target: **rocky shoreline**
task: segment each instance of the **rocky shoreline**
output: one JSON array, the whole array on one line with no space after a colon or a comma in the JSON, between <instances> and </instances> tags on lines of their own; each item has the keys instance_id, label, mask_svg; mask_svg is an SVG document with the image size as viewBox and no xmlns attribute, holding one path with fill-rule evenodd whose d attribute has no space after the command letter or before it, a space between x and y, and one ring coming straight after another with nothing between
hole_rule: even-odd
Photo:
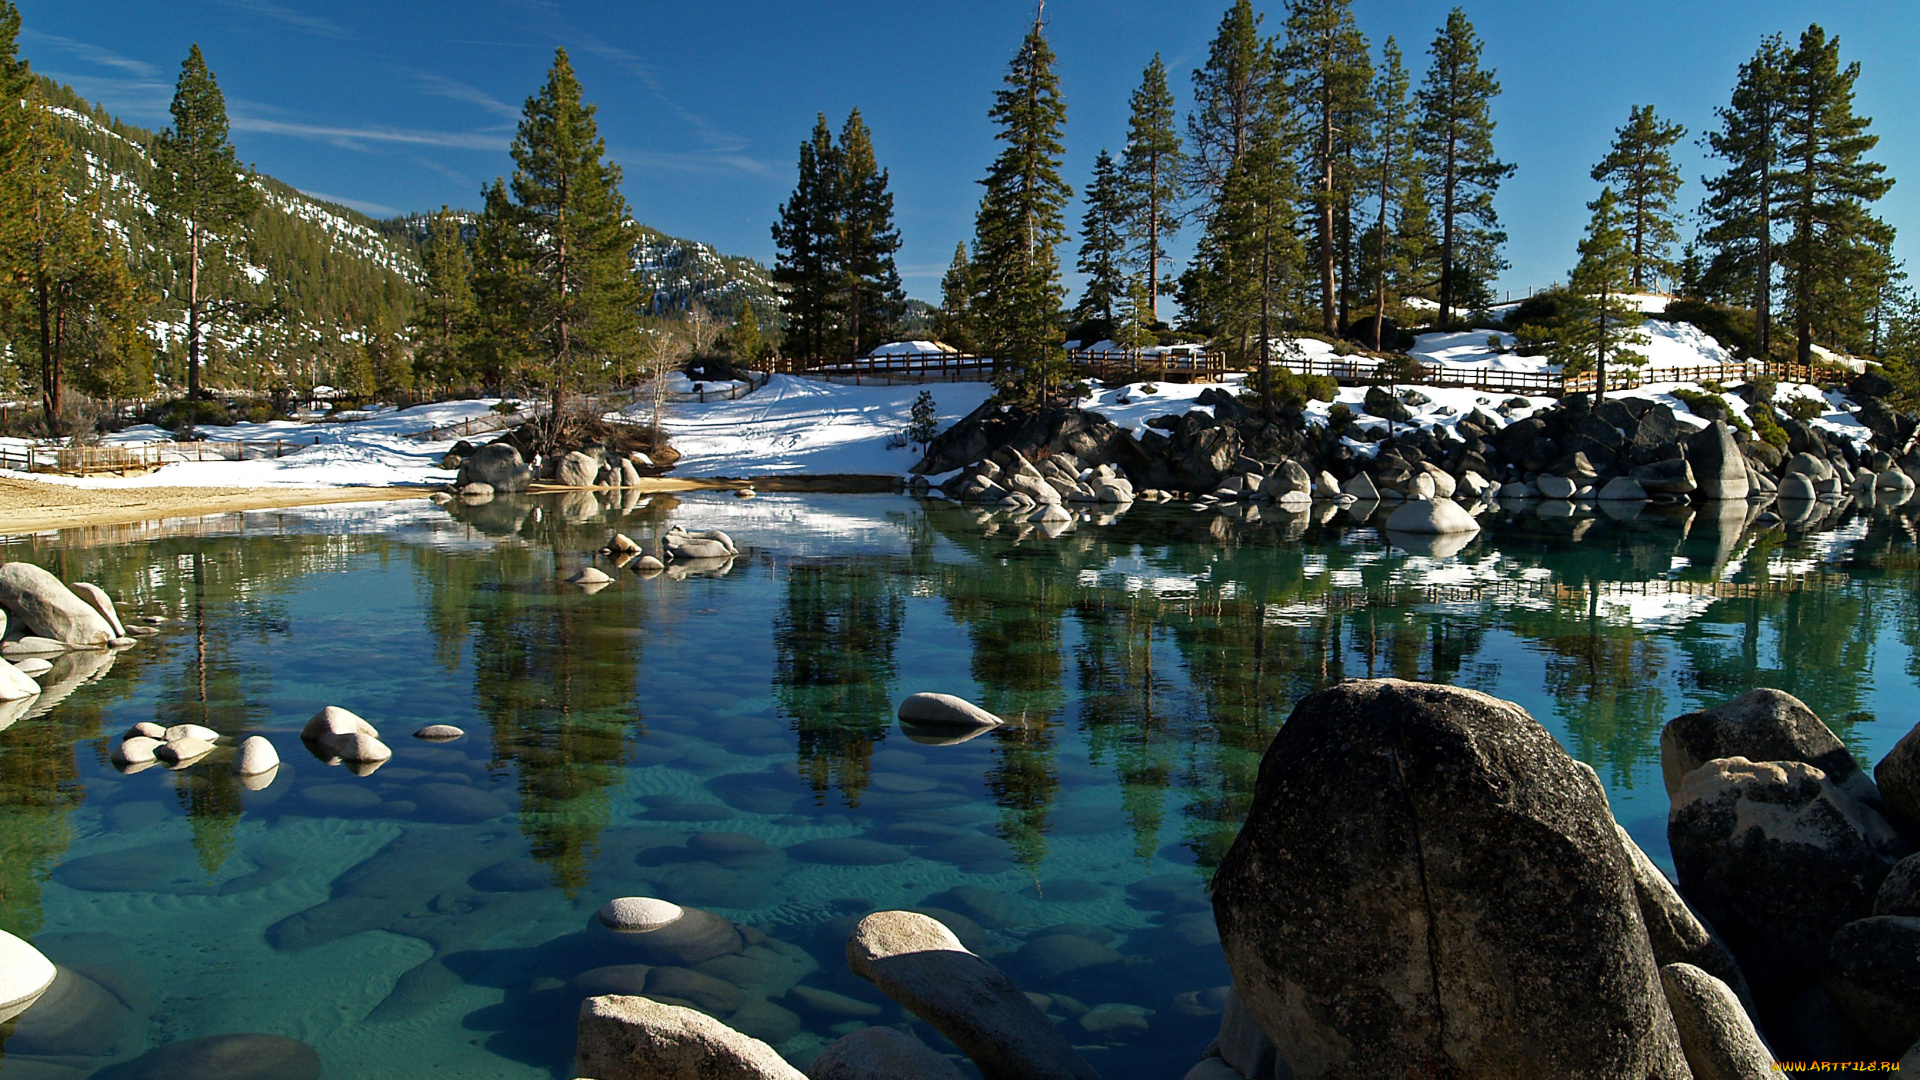
<instances>
[{"instance_id":1,"label":"rocky shoreline","mask_svg":"<svg viewBox=\"0 0 1920 1080\"><path fill-rule=\"evenodd\" d=\"M1820 719L1792 696L1765 688L1668 723L1661 742L1677 888L1615 823L1601 781L1518 706L1474 691L1387 679L1342 683L1302 699L1265 753L1249 818L1214 879L1213 913L1232 978L1218 1036L1184 1080L1322 1080L1402 1077L1752 1080L1833 1070L1782 1068L1780 1062L1872 1062L1881 1073L1920 1069L1920 725L1868 774ZM989 1079L1093 1080L1097 1075L1028 993L926 912L880 911L861 918L847 940L848 967L941 1034ZM598 1080L709 1076L757 1080L947 1080L961 1075L950 1059L900 1028L862 1027L823 1049L803 1074L761 1043L648 982L643 991L587 997L579 1013L576 1073ZM662 900L633 897L609 902L595 926L636 957L745 948L754 932Z\"/></svg>"},{"instance_id":2,"label":"rocky shoreline","mask_svg":"<svg viewBox=\"0 0 1920 1080\"><path fill-rule=\"evenodd\" d=\"M1347 504L1426 503L1396 508L1385 523L1389 530L1411 533L1471 533L1479 528L1471 518L1499 500L1576 504L1680 504L1722 501L1777 502L1782 518L1808 518L1820 507L1861 500L1899 505L1913 498L1920 475L1919 422L1888 407L1879 376L1861 376L1850 389L1863 400L1856 417L1874 436L1871 450L1790 417L1779 420L1783 446L1729 424L1731 414L1682 418L1671 406L1645 399L1573 395L1542 409L1523 397L1497 402L1491 397L1447 428L1410 425L1409 401L1425 404L1418 390L1367 392L1366 415L1388 423L1349 426L1345 431L1309 425L1298 408L1268 416L1223 388L1206 389L1184 415L1156 417L1139 438L1094 412L1062 408L1017 411L989 403L936 438L916 470L915 490L931 492L930 476L944 476L938 490L948 498L1024 513L1043 524L1051 508L1073 503L1122 505L1134 501L1186 501L1198 505L1265 504L1300 513L1317 501Z\"/></svg>"}]
</instances>

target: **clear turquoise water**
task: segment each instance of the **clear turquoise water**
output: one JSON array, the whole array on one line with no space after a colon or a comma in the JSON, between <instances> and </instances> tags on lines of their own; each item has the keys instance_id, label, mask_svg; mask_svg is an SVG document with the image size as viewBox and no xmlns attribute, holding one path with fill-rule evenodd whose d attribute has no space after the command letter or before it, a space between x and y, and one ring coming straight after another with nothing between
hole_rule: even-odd
<instances>
[{"instance_id":1,"label":"clear turquoise water","mask_svg":"<svg viewBox=\"0 0 1920 1080\"><path fill-rule=\"evenodd\" d=\"M1373 675L1442 680L1517 700L1603 777L1618 817L1658 860L1666 853L1657 732L1668 717L1767 684L1801 695L1870 763L1915 722L1920 610L1911 512L1879 510L1763 534L1706 518L1502 515L1460 553L1436 559L1395 549L1365 522L1257 521L1151 506L1050 539L960 508L890 496L706 496L607 505L579 495L444 511L421 503L280 511L14 539L0 553L103 585L139 613L166 616L164 631L94 675L50 710L0 731L0 922L88 980L6 1029L0 1076L79 1078L173 1040L227 1032L279 1033L316 1048L328 1077L568 1077L581 974L627 958L584 927L606 898L638 892L713 910L767 935L762 945L678 979L682 993L800 1061L852 1026L909 1019L844 969L845 931L867 909L930 905L1033 992L1109 1077L1180 1075L1213 1035L1210 990L1226 982L1206 905L1206 878L1244 813L1261 751L1298 697L1335 679ZM617 527L645 542L669 521L729 530L744 551L723 576L619 580L592 596L557 584ZM143 719L268 735L287 764L265 791L244 790L223 760L122 776L107 760L120 732ZM900 696L921 689L961 693L1024 723L956 746L913 743L891 719ZM324 703L349 707L382 728L397 756L363 778L303 750L298 728ZM427 722L465 727L465 740L430 746L407 736ZM795 981L856 1003L786 989Z\"/></svg>"}]
</instances>

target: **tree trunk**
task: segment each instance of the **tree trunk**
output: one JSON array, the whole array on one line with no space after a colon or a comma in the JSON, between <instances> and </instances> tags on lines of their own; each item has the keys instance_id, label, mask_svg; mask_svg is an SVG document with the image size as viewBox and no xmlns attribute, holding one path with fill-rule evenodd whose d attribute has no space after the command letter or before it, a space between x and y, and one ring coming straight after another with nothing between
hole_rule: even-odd
<instances>
[{"instance_id":1,"label":"tree trunk","mask_svg":"<svg viewBox=\"0 0 1920 1080\"><path fill-rule=\"evenodd\" d=\"M1322 331L1330 336L1337 335L1335 283L1335 176L1333 88L1328 71L1331 65L1332 42L1329 37L1324 50L1321 83L1321 113L1319 120L1320 205L1318 209L1320 281L1322 296Z\"/></svg>"},{"instance_id":2,"label":"tree trunk","mask_svg":"<svg viewBox=\"0 0 1920 1080\"><path fill-rule=\"evenodd\" d=\"M1451 322L1453 313L1454 285L1454 244L1457 153L1454 140L1448 139L1443 177L1442 235L1440 279L1440 322L1443 326Z\"/></svg>"},{"instance_id":3,"label":"tree trunk","mask_svg":"<svg viewBox=\"0 0 1920 1080\"><path fill-rule=\"evenodd\" d=\"M1157 321L1158 258L1159 196L1158 178L1159 166L1159 156L1156 152L1150 160L1149 169L1148 221L1149 239L1148 262L1149 286L1149 327Z\"/></svg>"},{"instance_id":4,"label":"tree trunk","mask_svg":"<svg viewBox=\"0 0 1920 1080\"><path fill-rule=\"evenodd\" d=\"M190 264L187 322L188 354L188 402L198 401L202 396L200 365L201 344L199 314L200 310L199 281L201 238L198 223L189 223L189 242Z\"/></svg>"},{"instance_id":5,"label":"tree trunk","mask_svg":"<svg viewBox=\"0 0 1920 1080\"><path fill-rule=\"evenodd\" d=\"M1386 296L1386 262L1388 207L1391 184L1390 166L1383 164L1380 182L1380 206L1376 252L1376 311L1373 321L1372 346L1376 352L1383 350L1384 319L1384 308Z\"/></svg>"},{"instance_id":6,"label":"tree trunk","mask_svg":"<svg viewBox=\"0 0 1920 1080\"><path fill-rule=\"evenodd\" d=\"M57 438L60 434L60 374L50 302L50 284L43 268L36 274L35 291L40 352L43 410L49 435Z\"/></svg>"}]
</instances>

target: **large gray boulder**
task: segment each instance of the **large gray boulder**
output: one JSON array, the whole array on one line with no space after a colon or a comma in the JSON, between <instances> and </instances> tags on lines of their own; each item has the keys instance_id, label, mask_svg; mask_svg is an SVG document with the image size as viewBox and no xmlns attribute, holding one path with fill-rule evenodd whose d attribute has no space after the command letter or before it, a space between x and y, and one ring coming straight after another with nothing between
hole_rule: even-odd
<instances>
[{"instance_id":1,"label":"large gray boulder","mask_svg":"<svg viewBox=\"0 0 1920 1080\"><path fill-rule=\"evenodd\" d=\"M1297 1078L1467 1077L1484 1080L1545 1076L1645 1080L1688 1076L1634 893L1631 868L1599 783L1520 707L1473 691L1380 679L1348 682L1311 695L1298 705L1263 757L1250 815L1214 878L1213 906L1225 953L1239 992Z\"/></svg>"},{"instance_id":2,"label":"large gray boulder","mask_svg":"<svg viewBox=\"0 0 1920 1080\"><path fill-rule=\"evenodd\" d=\"M947 926L928 916L908 911L881 911L866 916L856 926L846 945L849 968L933 1027L970 1057L986 1080L1091 1080L1097 1076L1068 1040L998 967L966 949Z\"/></svg>"},{"instance_id":3,"label":"large gray boulder","mask_svg":"<svg viewBox=\"0 0 1920 1080\"><path fill-rule=\"evenodd\" d=\"M1647 492L1638 481L1626 476L1617 476L1608 482L1596 495L1596 499L1601 502L1638 502L1646 500Z\"/></svg>"},{"instance_id":4,"label":"large gray boulder","mask_svg":"<svg viewBox=\"0 0 1920 1080\"><path fill-rule=\"evenodd\" d=\"M603 995L583 1000L578 1016L574 1074L596 1080L807 1080L771 1047L693 1009L665 1004L638 995Z\"/></svg>"},{"instance_id":5,"label":"large gray boulder","mask_svg":"<svg viewBox=\"0 0 1920 1080\"><path fill-rule=\"evenodd\" d=\"M1913 843L1920 844L1920 724L1916 726L1904 736L1875 768L1875 779L1888 815Z\"/></svg>"},{"instance_id":6,"label":"large gray boulder","mask_svg":"<svg viewBox=\"0 0 1920 1080\"><path fill-rule=\"evenodd\" d=\"M1899 916L1920 917L1920 855L1912 855L1900 862L1883 882L1874 899L1872 914L1878 916Z\"/></svg>"},{"instance_id":7,"label":"large gray boulder","mask_svg":"<svg viewBox=\"0 0 1920 1080\"><path fill-rule=\"evenodd\" d=\"M1746 462L1731 428L1723 420L1714 420L1708 427L1689 438L1686 448L1686 456L1697 485L1696 497L1703 500L1745 500L1751 492Z\"/></svg>"},{"instance_id":8,"label":"large gray boulder","mask_svg":"<svg viewBox=\"0 0 1920 1080\"><path fill-rule=\"evenodd\" d=\"M524 491L532 479L532 471L517 448L503 442L494 442L481 447L463 462L455 478L454 487L459 490L473 483L486 484L497 494Z\"/></svg>"},{"instance_id":9,"label":"large gray boulder","mask_svg":"<svg viewBox=\"0 0 1920 1080\"><path fill-rule=\"evenodd\" d=\"M1664 874L1621 827L1615 826L1630 860L1635 894L1656 962L1663 966L1681 963L1700 969L1728 986L1751 1015L1756 1009L1744 976L1729 947L1700 920Z\"/></svg>"},{"instance_id":10,"label":"large gray boulder","mask_svg":"<svg viewBox=\"0 0 1920 1080\"><path fill-rule=\"evenodd\" d=\"M1666 494L1687 494L1696 490L1697 483L1688 462L1683 458L1670 458L1650 462L1633 467L1628 475L1647 492Z\"/></svg>"},{"instance_id":11,"label":"large gray boulder","mask_svg":"<svg viewBox=\"0 0 1920 1080\"><path fill-rule=\"evenodd\" d=\"M1390 532L1401 532L1419 535L1453 535L1478 533L1482 527L1472 516L1449 498L1435 498L1412 501L1396 509L1387 519L1384 527Z\"/></svg>"},{"instance_id":12,"label":"large gray boulder","mask_svg":"<svg viewBox=\"0 0 1920 1080\"><path fill-rule=\"evenodd\" d=\"M1884 817L1834 784L1820 769L1799 761L1757 762L1735 757L1710 761L1687 775L1672 799L1668 833L1682 892L1726 940L1763 1007L1820 974L1832 935L1843 925L1869 915L1876 889L1908 849Z\"/></svg>"},{"instance_id":13,"label":"large gray boulder","mask_svg":"<svg viewBox=\"0 0 1920 1080\"><path fill-rule=\"evenodd\" d=\"M1853 922L1840 929L1832 938L1829 964L1821 980L1831 1000L1844 1019L1875 1053L1891 1059L1920 1039L1920 917L1876 916Z\"/></svg>"},{"instance_id":14,"label":"large gray boulder","mask_svg":"<svg viewBox=\"0 0 1920 1080\"><path fill-rule=\"evenodd\" d=\"M1678 790L1685 776L1710 760L1743 756L1752 761L1800 761L1822 770L1833 783L1868 805L1879 806L1881 795L1841 741L1803 702L1788 693L1768 688L1758 688L1715 707L1677 717L1664 726L1660 738L1663 781L1670 796Z\"/></svg>"},{"instance_id":15,"label":"large gray boulder","mask_svg":"<svg viewBox=\"0 0 1920 1080\"><path fill-rule=\"evenodd\" d=\"M891 1027L864 1027L829 1045L818 1054L808 1068L808 1080L963 1080L963 1074L953 1063L912 1036Z\"/></svg>"},{"instance_id":16,"label":"large gray boulder","mask_svg":"<svg viewBox=\"0 0 1920 1080\"><path fill-rule=\"evenodd\" d=\"M1732 990L1725 983L1700 968L1682 963L1664 965L1661 970L1662 983L1694 1080L1768 1080L1777 1074L1770 1069L1774 1058Z\"/></svg>"},{"instance_id":17,"label":"large gray boulder","mask_svg":"<svg viewBox=\"0 0 1920 1080\"><path fill-rule=\"evenodd\" d=\"M556 482L561 486L581 488L596 486L602 464L599 458L580 451L571 451L564 455L558 463L556 474Z\"/></svg>"},{"instance_id":18,"label":"large gray boulder","mask_svg":"<svg viewBox=\"0 0 1920 1080\"><path fill-rule=\"evenodd\" d=\"M33 1004L54 981L56 970L52 962L31 945L9 933L0 930L0 1022L10 1020Z\"/></svg>"},{"instance_id":19,"label":"large gray boulder","mask_svg":"<svg viewBox=\"0 0 1920 1080\"><path fill-rule=\"evenodd\" d=\"M71 647L93 648L104 647L117 635L98 610L71 590L53 574L37 565L21 562L0 564L0 605L32 635L54 640Z\"/></svg>"},{"instance_id":20,"label":"large gray boulder","mask_svg":"<svg viewBox=\"0 0 1920 1080\"><path fill-rule=\"evenodd\" d=\"M109 625L117 638L124 638L129 635L118 615L111 597L100 586L87 582L77 582L70 586L71 590L98 611Z\"/></svg>"}]
</instances>

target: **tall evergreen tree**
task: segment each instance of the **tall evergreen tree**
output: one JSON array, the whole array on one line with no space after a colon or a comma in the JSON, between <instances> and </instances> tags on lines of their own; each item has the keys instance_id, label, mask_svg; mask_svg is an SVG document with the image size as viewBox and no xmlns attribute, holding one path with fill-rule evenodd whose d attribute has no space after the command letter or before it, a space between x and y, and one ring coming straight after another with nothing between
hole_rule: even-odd
<instances>
[{"instance_id":1,"label":"tall evergreen tree","mask_svg":"<svg viewBox=\"0 0 1920 1080\"><path fill-rule=\"evenodd\" d=\"M1190 190L1202 201L1202 214L1210 213L1223 197L1234 166L1252 149L1262 124L1271 116L1274 63L1271 46L1259 36L1260 16L1254 13L1250 0L1236 0L1224 15L1210 47L1207 62L1192 74L1194 106L1187 116Z\"/></svg>"},{"instance_id":2,"label":"tall evergreen tree","mask_svg":"<svg viewBox=\"0 0 1920 1080\"><path fill-rule=\"evenodd\" d=\"M1390 36L1382 48L1382 62L1372 89L1374 129L1362 162L1369 195L1376 203L1368 263L1372 271L1374 314L1370 340L1376 350L1383 348L1386 313L1390 303L1390 290L1403 284L1422 252L1415 250L1403 230L1410 224L1408 202L1419 175L1415 138L1409 110L1409 80L1397 42Z\"/></svg>"},{"instance_id":3,"label":"tall evergreen tree","mask_svg":"<svg viewBox=\"0 0 1920 1080\"><path fill-rule=\"evenodd\" d=\"M1699 242L1714 251L1702 274L1701 289L1709 299L1749 300L1755 317L1755 349L1761 358L1771 356L1776 227L1783 217L1782 128L1787 99L1785 74L1789 53L1781 35L1764 38L1754 56L1740 67L1729 105L1715 109L1721 125L1706 136L1707 146L1726 163L1722 172L1705 180L1708 194L1700 209L1705 222Z\"/></svg>"},{"instance_id":4,"label":"tall evergreen tree","mask_svg":"<svg viewBox=\"0 0 1920 1080\"><path fill-rule=\"evenodd\" d=\"M596 106L585 104L565 50L558 49L545 86L527 102L511 151L516 167L511 183L526 251L528 329L543 380L551 393L556 419L561 415L568 386L584 375L621 368L639 349L639 295L631 254L639 233L620 189L620 167L605 160L605 143L596 130Z\"/></svg>"},{"instance_id":5,"label":"tall evergreen tree","mask_svg":"<svg viewBox=\"0 0 1920 1080\"><path fill-rule=\"evenodd\" d=\"M1124 230L1127 214L1124 186L1109 153L1103 148L1097 156L1092 179L1084 194L1086 206L1081 227L1081 243L1077 268L1086 279L1086 290L1074 311L1076 319L1101 319L1111 326L1117 305L1124 303L1128 287L1124 259Z\"/></svg>"},{"instance_id":6,"label":"tall evergreen tree","mask_svg":"<svg viewBox=\"0 0 1920 1080\"><path fill-rule=\"evenodd\" d=\"M1005 397L1036 402L1047 400L1064 382L1066 370L1060 339L1059 318L1064 294L1055 247L1066 240L1064 209L1073 192L1059 174L1066 109L1053 68L1054 56L1037 16L1013 61L988 116L998 125L1002 149L982 182L986 190L977 213L972 265L976 289L976 324L984 346L995 358L998 389Z\"/></svg>"},{"instance_id":7,"label":"tall evergreen tree","mask_svg":"<svg viewBox=\"0 0 1920 1080\"><path fill-rule=\"evenodd\" d=\"M31 197L34 169L30 133L39 115L31 103L34 79L26 61L17 56L17 39L21 24L20 14L14 4L0 0L0 268L8 281L18 281L23 276L19 269L25 261L25 208ZM11 291L3 298L9 301L14 298Z\"/></svg>"},{"instance_id":8,"label":"tall evergreen tree","mask_svg":"<svg viewBox=\"0 0 1920 1080\"><path fill-rule=\"evenodd\" d=\"M1636 366L1646 363L1646 357L1631 349L1649 340L1640 328L1644 318L1624 294L1632 288L1633 255L1630 242L1630 216L1610 188L1604 190L1592 205L1593 214L1585 237L1579 245L1580 260L1572 272L1556 318L1550 326L1522 327L1521 337L1546 346L1546 355L1560 363L1565 374L1572 375L1590 371L1596 374L1596 399L1603 399L1607 388L1607 371L1609 363Z\"/></svg>"},{"instance_id":9,"label":"tall evergreen tree","mask_svg":"<svg viewBox=\"0 0 1920 1080\"><path fill-rule=\"evenodd\" d=\"M1438 190L1440 242L1439 321L1448 323L1458 312L1488 299L1491 278L1507 265L1498 253L1507 236L1499 228L1492 200L1500 182L1515 170L1495 157L1490 103L1501 91L1493 70L1481 68L1482 43L1462 9L1454 8L1429 49L1432 62L1417 96L1420 110L1420 139Z\"/></svg>"},{"instance_id":10,"label":"tall evergreen tree","mask_svg":"<svg viewBox=\"0 0 1920 1080\"><path fill-rule=\"evenodd\" d=\"M1854 114L1852 93L1860 71L1858 63L1840 66L1838 37L1829 38L1817 23L1804 32L1785 69L1786 105L1782 128L1785 181L1792 232L1786 255L1794 313L1798 359L1810 363L1816 331L1834 340L1865 321L1861 295L1849 287L1860 272L1882 277L1880 251L1892 241L1893 230L1870 213L1867 208L1893 186L1882 165L1863 158L1879 141L1867 131L1872 119Z\"/></svg>"},{"instance_id":11,"label":"tall evergreen tree","mask_svg":"<svg viewBox=\"0 0 1920 1080\"><path fill-rule=\"evenodd\" d=\"M473 264L461 235L461 223L445 205L432 219L421 257L424 278L421 303L410 325L410 335L416 347L415 365L423 374L445 386L454 384L468 375L463 366L464 343L474 311Z\"/></svg>"},{"instance_id":12,"label":"tall evergreen tree","mask_svg":"<svg viewBox=\"0 0 1920 1080\"><path fill-rule=\"evenodd\" d=\"M971 264L964 241L957 244L954 256L942 280L941 306L934 319L934 332L939 341L963 352L974 350L976 339L974 324L973 301L976 290Z\"/></svg>"},{"instance_id":13,"label":"tall evergreen tree","mask_svg":"<svg viewBox=\"0 0 1920 1080\"><path fill-rule=\"evenodd\" d=\"M837 205L838 152L824 114L819 113L812 133L799 149L798 182L772 230L778 253L772 277L780 292L785 319L785 339L787 354L817 360L827 357L831 331L830 313Z\"/></svg>"},{"instance_id":14,"label":"tall evergreen tree","mask_svg":"<svg viewBox=\"0 0 1920 1080\"><path fill-rule=\"evenodd\" d=\"M154 179L152 196L160 217L185 240L187 370L189 399L201 397L202 316L212 284L204 256L209 245L233 246L243 222L259 207L260 199L249 174L242 171L228 137L229 126L223 96L196 43L183 64L170 109L174 125L160 134L153 143Z\"/></svg>"},{"instance_id":15,"label":"tall evergreen tree","mask_svg":"<svg viewBox=\"0 0 1920 1080\"><path fill-rule=\"evenodd\" d=\"M1185 196L1184 157L1181 140L1175 128L1176 111L1162 60L1157 53L1143 73L1141 85L1132 95L1127 141L1123 151L1121 171L1128 211L1125 229L1133 267L1145 276L1148 302L1145 315L1149 324L1158 320L1157 301L1163 287L1162 263L1167 259L1165 244L1179 230L1178 206Z\"/></svg>"},{"instance_id":16,"label":"tall evergreen tree","mask_svg":"<svg viewBox=\"0 0 1920 1080\"><path fill-rule=\"evenodd\" d=\"M843 128L834 158L837 166L834 197L836 242L833 252L835 284L833 299L844 342L854 355L861 355L884 339L906 298L893 258L902 241L893 224L893 198L888 189L888 173L877 165L870 134L857 109L852 110Z\"/></svg>"},{"instance_id":17,"label":"tall evergreen tree","mask_svg":"<svg viewBox=\"0 0 1920 1080\"><path fill-rule=\"evenodd\" d=\"M473 295L473 318L460 352L466 369L490 392L503 396L518 379L530 351L528 300L528 253L518 207L513 204L502 178L482 188L483 209L477 219L472 250L471 290Z\"/></svg>"},{"instance_id":18,"label":"tall evergreen tree","mask_svg":"<svg viewBox=\"0 0 1920 1080\"><path fill-rule=\"evenodd\" d=\"M1679 238L1673 202L1683 179L1671 155L1671 148L1686 132L1682 125L1659 120L1651 105L1632 106L1627 124L1618 129L1610 152L1592 169L1592 178L1615 188L1626 217L1632 258L1631 286L1645 293L1659 277L1672 278L1678 270L1670 251Z\"/></svg>"},{"instance_id":19,"label":"tall evergreen tree","mask_svg":"<svg viewBox=\"0 0 1920 1080\"><path fill-rule=\"evenodd\" d=\"M1367 138L1363 120L1370 110L1371 67L1365 40L1354 21L1349 0L1290 0L1285 28L1287 41L1278 59L1294 105L1304 117L1308 140L1303 149L1302 172L1313 210L1316 247L1314 259L1320 295L1321 331L1332 336L1340 333L1338 296L1340 251L1353 184L1350 151Z\"/></svg>"}]
</instances>

